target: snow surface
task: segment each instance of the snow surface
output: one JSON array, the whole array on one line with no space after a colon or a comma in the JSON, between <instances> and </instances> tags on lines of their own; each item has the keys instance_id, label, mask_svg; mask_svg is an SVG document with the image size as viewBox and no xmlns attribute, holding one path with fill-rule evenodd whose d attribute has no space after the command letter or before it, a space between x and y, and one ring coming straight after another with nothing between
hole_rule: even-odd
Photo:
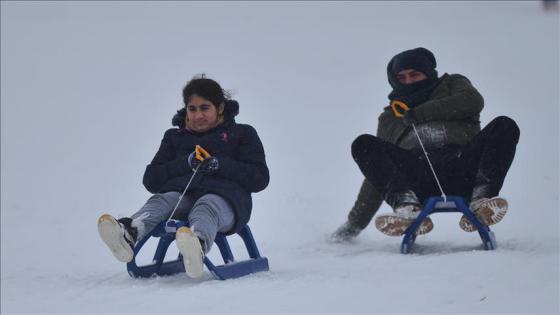
<instances>
[{"instance_id":1,"label":"snow surface","mask_svg":"<svg viewBox=\"0 0 560 315\"><path fill-rule=\"evenodd\" d=\"M559 23L558 12L545 12L541 2L208 2L1 2L1 313L13 313L535 313L559 313ZM500 114L516 119L522 131L517 154L502 191L512 208L502 223L494 227L500 249L493 251L481 251L478 236L458 229L459 214L434 214L435 231L417 240L419 252L408 256L399 254L400 238L388 238L369 226L352 244L328 244L325 238L345 220L363 178L350 156L350 142L361 133L375 133L378 115L387 101L386 63L396 52L422 45L437 54L439 72L466 74L485 97L486 105L481 118L483 125ZM271 172L270 187L254 196L254 213L250 224L262 253L269 258L272 271L227 281L193 281L182 275L145 280L131 279L97 236L95 221L100 214L131 215L149 196L140 179L181 101L181 89L192 76L203 71L234 92L242 107L237 121L254 125L264 143ZM234 249L241 250L241 243L233 238ZM385 204L379 213L391 211Z\"/></svg>"}]
</instances>

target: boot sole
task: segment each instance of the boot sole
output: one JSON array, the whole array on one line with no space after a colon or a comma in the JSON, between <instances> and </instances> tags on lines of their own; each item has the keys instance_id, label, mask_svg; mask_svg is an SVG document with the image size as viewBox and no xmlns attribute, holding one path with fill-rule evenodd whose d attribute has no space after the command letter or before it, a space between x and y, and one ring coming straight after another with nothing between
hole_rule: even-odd
<instances>
[{"instance_id":1,"label":"boot sole","mask_svg":"<svg viewBox=\"0 0 560 315\"><path fill-rule=\"evenodd\" d=\"M183 261L186 273L189 277L194 278L199 278L203 276L203 254L200 242L197 236L193 233L191 229L187 227L182 227L177 230L176 235L176 243L179 250L183 257Z\"/></svg>"},{"instance_id":2,"label":"boot sole","mask_svg":"<svg viewBox=\"0 0 560 315\"><path fill-rule=\"evenodd\" d=\"M507 212L508 208L508 204L506 200L501 198L492 198L484 203L484 205L475 212L476 217L484 224L488 226L493 225L501 221L504 217ZM459 222L459 226L466 232L471 232L478 231L476 227L464 214Z\"/></svg>"},{"instance_id":3,"label":"boot sole","mask_svg":"<svg viewBox=\"0 0 560 315\"><path fill-rule=\"evenodd\" d=\"M98 232L101 238L104 242L109 248L117 260L124 262L128 262L132 261L134 255L133 251L131 247L126 241L123 234L122 230L117 220L113 217L107 214L103 214L97 221Z\"/></svg>"},{"instance_id":4,"label":"boot sole","mask_svg":"<svg viewBox=\"0 0 560 315\"><path fill-rule=\"evenodd\" d=\"M385 234L389 236L399 236L403 235L406 230L414 221L414 219L409 219L395 216L394 214L378 215L375 220L375 225L378 230ZM416 231L416 235L421 235L429 233L433 228L433 223L431 219L427 216L422 222Z\"/></svg>"}]
</instances>

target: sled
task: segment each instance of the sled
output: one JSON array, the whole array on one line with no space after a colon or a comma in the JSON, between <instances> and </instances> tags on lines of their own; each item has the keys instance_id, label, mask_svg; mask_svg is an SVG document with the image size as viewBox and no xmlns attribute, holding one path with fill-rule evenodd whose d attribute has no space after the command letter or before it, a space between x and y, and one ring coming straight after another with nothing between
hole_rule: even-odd
<instances>
[{"instance_id":1,"label":"sled","mask_svg":"<svg viewBox=\"0 0 560 315\"><path fill-rule=\"evenodd\" d=\"M130 276L137 278L148 278L156 275L160 276L167 275L171 275L185 272L182 256L180 253L177 259L169 261L164 261L167 250L172 242L175 240L175 233L177 229L183 226L188 226L188 222L175 220L166 221L161 223L137 243L134 249L134 256L132 261L127 264L127 269ZM214 265L207 256L204 259L204 264L216 279L223 280L241 277L253 273L269 270L268 258L261 256L259 252L249 227L245 226L237 233L242 239L247 249L250 258L243 261L235 261L234 257L225 234L219 232L215 239L215 243L219 249L224 262L222 265ZM141 266L136 265L136 258L142 247L150 237L160 238L153 259L152 264Z\"/></svg>"},{"instance_id":2,"label":"sled","mask_svg":"<svg viewBox=\"0 0 560 315\"><path fill-rule=\"evenodd\" d=\"M493 250L497 248L497 245L494 233L490 230L491 229L480 221L469 208L462 197L454 196L447 196L446 198L442 197L431 197L426 200L420 213L413 223L405 230L403 239L401 245L401 253L406 254L411 252L416 238L416 231L419 227L422 221L428 216L434 213L443 212L459 212L464 214L476 227L483 244L484 250Z\"/></svg>"}]
</instances>

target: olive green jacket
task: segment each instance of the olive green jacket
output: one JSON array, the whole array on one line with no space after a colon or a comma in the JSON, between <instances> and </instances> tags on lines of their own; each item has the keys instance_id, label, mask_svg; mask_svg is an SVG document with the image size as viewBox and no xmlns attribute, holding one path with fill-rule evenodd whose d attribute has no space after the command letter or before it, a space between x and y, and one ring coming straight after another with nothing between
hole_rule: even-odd
<instances>
[{"instance_id":1,"label":"olive green jacket","mask_svg":"<svg viewBox=\"0 0 560 315\"><path fill-rule=\"evenodd\" d=\"M419 135L425 147L440 147L446 144L465 144L480 131L480 113L484 105L483 98L467 78L459 74L445 74L440 78L440 82L435 88L428 101L413 108L417 123L415 124ZM396 118L388 105L379 117L377 136L382 139L405 149L416 149L420 146L412 127L405 126L401 118ZM356 201L348 217L350 223L362 229L367 226L383 202L382 194L374 189L370 183L364 180Z\"/></svg>"},{"instance_id":2,"label":"olive green jacket","mask_svg":"<svg viewBox=\"0 0 560 315\"><path fill-rule=\"evenodd\" d=\"M415 125L425 147L438 147L448 144L465 144L480 131L480 113L484 105L483 98L466 77L458 74L444 74L440 79L439 83L432 93L428 101L412 109L417 121ZM396 117L388 105L379 117L377 136L384 140L395 144L405 149L419 148L419 143L412 128L405 125L400 118Z\"/></svg>"}]
</instances>

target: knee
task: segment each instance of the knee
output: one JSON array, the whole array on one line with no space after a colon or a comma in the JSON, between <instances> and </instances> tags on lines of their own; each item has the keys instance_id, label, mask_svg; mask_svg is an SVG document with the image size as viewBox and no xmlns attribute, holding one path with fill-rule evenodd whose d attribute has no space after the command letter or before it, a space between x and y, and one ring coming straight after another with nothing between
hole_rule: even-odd
<instances>
[{"instance_id":1,"label":"knee","mask_svg":"<svg viewBox=\"0 0 560 315\"><path fill-rule=\"evenodd\" d=\"M213 212L220 208L223 208L225 203L227 203L221 196L214 194L208 193L199 198L195 203L193 208L200 207L204 207Z\"/></svg>"},{"instance_id":2,"label":"knee","mask_svg":"<svg viewBox=\"0 0 560 315\"><path fill-rule=\"evenodd\" d=\"M232 208L226 200L222 197L218 195L212 194L206 194L199 198L194 205L191 211L190 216L194 216L203 217L210 220L216 220L225 212L233 212Z\"/></svg>"},{"instance_id":3,"label":"knee","mask_svg":"<svg viewBox=\"0 0 560 315\"><path fill-rule=\"evenodd\" d=\"M193 206L190 212L189 213L189 220L192 220L194 217L207 219L209 218L213 218L217 216L216 209L215 205L211 202L208 202L208 200L201 200L199 199Z\"/></svg>"},{"instance_id":4,"label":"knee","mask_svg":"<svg viewBox=\"0 0 560 315\"><path fill-rule=\"evenodd\" d=\"M520 135L520 130L516 122L512 119L506 116L498 116L489 124L493 124L497 130L499 130L502 136L506 137L510 139L515 143L517 143L519 139Z\"/></svg>"},{"instance_id":5,"label":"knee","mask_svg":"<svg viewBox=\"0 0 560 315\"><path fill-rule=\"evenodd\" d=\"M351 148L352 155L355 161L361 160L364 156L368 156L372 149L376 145L378 138L372 135L364 134L357 137L353 142Z\"/></svg>"}]
</instances>

